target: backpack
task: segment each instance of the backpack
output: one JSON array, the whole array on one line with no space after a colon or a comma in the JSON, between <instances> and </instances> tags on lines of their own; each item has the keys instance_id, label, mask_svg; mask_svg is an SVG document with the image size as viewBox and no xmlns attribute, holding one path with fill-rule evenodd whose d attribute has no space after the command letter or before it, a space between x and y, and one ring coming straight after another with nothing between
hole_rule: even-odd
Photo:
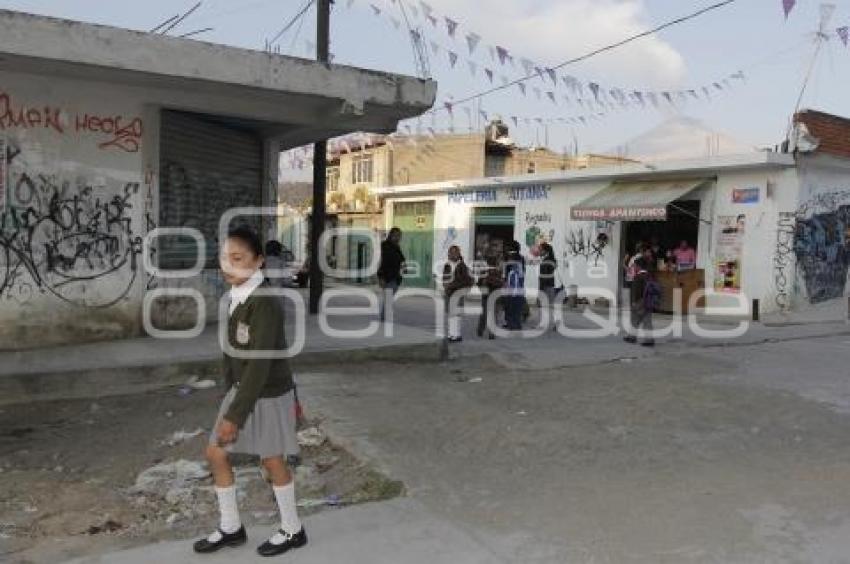
<instances>
[{"instance_id":1,"label":"backpack","mask_svg":"<svg viewBox=\"0 0 850 564\"><path fill-rule=\"evenodd\" d=\"M648 310L652 311L660 306L662 294L662 287L655 279L650 278L646 280L644 291L644 305Z\"/></svg>"}]
</instances>

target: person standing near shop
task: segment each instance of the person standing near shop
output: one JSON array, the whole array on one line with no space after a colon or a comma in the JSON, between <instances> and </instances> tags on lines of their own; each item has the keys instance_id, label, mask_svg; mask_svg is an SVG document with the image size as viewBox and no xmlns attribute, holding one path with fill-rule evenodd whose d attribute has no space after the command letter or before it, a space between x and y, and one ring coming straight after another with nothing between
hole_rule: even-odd
<instances>
[{"instance_id":1,"label":"person standing near shop","mask_svg":"<svg viewBox=\"0 0 850 564\"><path fill-rule=\"evenodd\" d=\"M508 330L515 331L522 329L522 322L523 308L525 301L524 290L525 262L520 253L521 245L515 240L508 243L508 251L505 262L505 286L507 294L506 299L506 321Z\"/></svg>"},{"instance_id":2,"label":"person standing near shop","mask_svg":"<svg viewBox=\"0 0 850 564\"><path fill-rule=\"evenodd\" d=\"M690 246L686 240L682 240L677 248L672 253L675 260L677 271L691 270L696 268L696 253L694 248Z\"/></svg>"},{"instance_id":3,"label":"person standing near shop","mask_svg":"<svg viewBox=\"0 0 850 564\"><path fill-rule=\"evenodd\" d=\"M402 274L404 269L406 259L400 248L402 233L401 228L394 227L389 230L386 240L381 243L381 253L377 275L379 283L383 293L383 299L380 314L380 320L384 322L387 305L399 289L403 278Z\"/></svg>"},{"instance_id":4,"label":"person standing near shop","mask_svg":"<svg viewBox=\"0 0 850 564\"><path fill-rule=\"evenodd\" d=\"M271 482L281 519L279 530L256 550L263 556L275 556L307 544L307 536L297 513L293 475L284 456L297 450L295 427L296 410L293 376L287 359L270 357L287 349L282 305L278 297L261 293L271 288L261 269L264 259L259 235L250 227L238 227L230 232L223 245L220 261L224 279L231 286L229 312L227 324L229 351L224 353L223 374L227 392L221 404L206 450L206 456L212 471L220 513L219 526L213 533L193 544L196 553L213 553L225 547L239 546L248 540L239 515L233 469L229 459L229 454L238 453L259 456Z\"/></svg>"},{"instance_id":5,"label":"person standing near shop","mask_svg":"<svg viewBox=\"0 0 850 564\"><path fill-rule=\"evenodd\" d=\"M646 256L639 256L635 259L636 273L630 289L630 296L631 308L630 317L631 327L626 328L627 334L623 339L628 343L638 343L638 332L643 331L647 333L643 336L642 346L653 347L655 343L651 333L653 329L652 320L653 311L660 301L660 287L654 277L651 263Z\"/></svg>"},{"instance_id":6,"label":"person standing near shop","mask_svg":"<svg viewBox=\"0 0 850 564\"><path fill-rule=\"evenodd\" d=\"M499 255L488 248L488 252L485 256L486 266L483 274L478 283L482 298L481 305L482 310L479 319L477 331L478 336L482 338L486 332L490 340L495 338L491 327L488 326L488 311L491 301L491 294L504 287L504 280L502 274L502 262ZM499 300L492 304L494 310L493 323L499 323Z\"/></svg>"},{"instance_id":7,"label":"person standing near shop","mask_svg":"<svg viewBox=\"0 0 850 564\"><path fill-rule=\"evenodd\" d=\"M452 298L457 292L473 286L474 281L457 245L452 245L448 250L447 261L444 267L442 281L446 303L446 310L448 314L448 341L454 343L462 341L461 326L461 318L453 307ZM458 302L458 306L463 302Z\"/></svg>"},{"instance_id":8,"label":"person standing near shop","mask_svg":"<svg viewBox=\"0 0 850 564\"><path fill-rule=\"evenodd\" d=\"M557 268L557 261L553 247L547 242L540 244L541 256L541 261L539 269L538 287L541 293L547 296L549 308L554 303L555 293L555 275Z\"/></svg>"}]
</instances>

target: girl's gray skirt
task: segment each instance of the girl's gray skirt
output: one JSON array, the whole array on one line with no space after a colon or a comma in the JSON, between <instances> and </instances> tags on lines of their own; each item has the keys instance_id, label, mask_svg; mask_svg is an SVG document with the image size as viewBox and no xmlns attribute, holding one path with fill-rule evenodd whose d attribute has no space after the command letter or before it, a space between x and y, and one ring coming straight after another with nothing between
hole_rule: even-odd
<instances>
[{"instance_id":1,"label":"girl's gray skirt","mask_svg":"<svg viewBox=\"0 0 850 564\"><path fill-rule=\"evenodd\" d=\"M296 404L293 390L281 396L268 398L259 398L252 413L248 417L243 427L239 430L236 441L225 447L226 452L257 455L263 458L269 458L277 456L297 456L299 451L296 433ZM216 433L218 424L227 412L239 389L234 386L228 392L222 402L209 440L209 444L218 445Z\"/></svg>"}]
</instances>

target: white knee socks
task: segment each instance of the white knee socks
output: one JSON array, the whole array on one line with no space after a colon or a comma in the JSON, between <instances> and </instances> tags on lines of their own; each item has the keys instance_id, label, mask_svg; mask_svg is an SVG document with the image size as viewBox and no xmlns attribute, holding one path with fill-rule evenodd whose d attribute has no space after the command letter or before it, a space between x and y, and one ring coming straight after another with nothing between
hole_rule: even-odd
<instances>
[{"instance_id":1,"label":"white knee socks","mask_svg":"<svg viewBox=\"0 0 850 564\"><path fill-rule=\"evenodd\" d=\"M273 486L274 494L279 508L281 519L281 529L292 535L298 533L302 527L297 511L295 493L294 480L288 484L283 486Z\"/></svg>"},{"instance_id":2,"label":"white knee socks","mask_svg":"<svg viewBox=\"0 0 850 564\"><path fill-rule=\"evenodd\" d=\"M229 534L235 533L242 526L238 510L235 484L230 486L222 488L218 487L215 488L220 512L220 528L222 532Z\"/></svg>"}]
</instances>

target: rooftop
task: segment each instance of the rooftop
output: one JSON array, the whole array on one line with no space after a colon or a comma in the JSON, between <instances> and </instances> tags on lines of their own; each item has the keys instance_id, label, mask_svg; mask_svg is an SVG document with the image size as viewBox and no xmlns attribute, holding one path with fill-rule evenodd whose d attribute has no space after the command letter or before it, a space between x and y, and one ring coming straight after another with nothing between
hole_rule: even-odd
<instances>
[{"instance_id":1,"label":"rooftop","mask_svg":"<svg viewBox=\"0 0 850 564\"><path fill-rule=\"evenodd\" d=\"M230 117L248 127L279 137L283 148L355 131L394 132L399 120L417 116L432 106L436 95L436 83L429 80L314 61L193 40L5 10L0 10L0 71L30 73L120 84L148 89L152 102L173 109Z\"/></svg>"}]
</instances>

